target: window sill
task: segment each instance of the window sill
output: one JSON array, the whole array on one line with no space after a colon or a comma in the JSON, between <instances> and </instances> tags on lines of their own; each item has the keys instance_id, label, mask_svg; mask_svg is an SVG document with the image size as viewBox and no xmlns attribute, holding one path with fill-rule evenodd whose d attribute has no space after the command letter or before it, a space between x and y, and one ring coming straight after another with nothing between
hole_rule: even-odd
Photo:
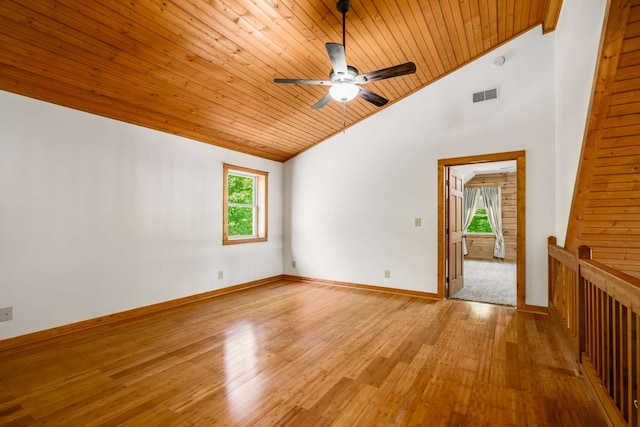
<instances>
[{"instance_id":1,"label":"window sill","mask_svg":"<svg viewBox=\"0 0 640 427\"><path fill-rule=\"evenodd\" d=\"M251 237L249 238L241 238L227 239L223 239L223 245L233 245L238 244L253 243L264 242L268 241L267 237Z\"/></svg>"}]
</instances>

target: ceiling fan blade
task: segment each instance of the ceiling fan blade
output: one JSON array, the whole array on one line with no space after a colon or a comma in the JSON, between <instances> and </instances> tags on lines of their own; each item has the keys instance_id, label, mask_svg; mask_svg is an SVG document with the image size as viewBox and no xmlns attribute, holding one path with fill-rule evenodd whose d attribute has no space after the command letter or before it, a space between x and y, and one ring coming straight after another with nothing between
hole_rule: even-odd
<instances>
[{"instance_id":1,"label":"ceiling fan blade","mask_svg":"<svg viewBox=\"0 0 640 427\"><path fill-rule=\"evenodd\" d=\"M327 94L322 98L315 104L311 108L315 110L319 109L323 107L332 99L330 94Z\"/></svg>"},{"instance_id":2,"label":"ceiling fan blade","mask_svg":"<svg viewBox=\"0 0 640 427\"><path fill-rule=\"evenodd\" d=\"M356 82L363 83L385 79L400 76L414 73L416 70L416 65L412 62L409 62L402 64L378 70L367 73L360 75L356 78Z\"/></svg>"},{"instance_id":3,"label":"ceiling fan blade","mask_svg":"<svg viewBox=\"0 0 640 427\"><path fill-rule=\"evenodd\" d=\"M302 79L293 79L281 78L278 78L274 79L275 84L276 83L283 84L300 84L323 85L330 85L333 84L329 81L318 80Z\"/></svg>"},{"instance_id":4,"label":"ceiling fan blade","mask_svg":"<svg viewBox=\"0 0 640 427\"><path fill-rule=\"evenodd\" d=\"M326 43L326 47L334 72L339 75L347 75L348 70L347 67L346 56L344 46L338 43L328 42L330 43Z\"/></svg>"},{"instance_id":5,"label":"ceiling fan blade","mask_svg":"<svg viewBox=\"0 0 640 427\"><path fill-rule=\"evenodd\" d=\"M380 107L388 103L387 99L365 88L361 87L359 92L358 96L375 105Z\"/></svg>"}]
</instances>

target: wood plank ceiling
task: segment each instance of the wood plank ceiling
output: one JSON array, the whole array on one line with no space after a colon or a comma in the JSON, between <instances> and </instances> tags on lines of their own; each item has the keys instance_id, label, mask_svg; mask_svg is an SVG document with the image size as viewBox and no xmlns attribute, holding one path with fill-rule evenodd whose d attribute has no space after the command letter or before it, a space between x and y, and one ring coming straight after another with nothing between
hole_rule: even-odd
<instances>
[{"instance_id":1,"label":"wood plank ceiling","mask_svg":"<svg viewBox=\"0 0 640 427\"><path fill-rule=\"evenodd\" d=\"M139 1L121 0L21 0L0 2L0 89L107 117L171 133L277 161L285 161L343 129L344 118L348 127L380 110L360 98L344 105L333 101L319 111L310 107L328 91L326 86L274 85L275 77L326 79L331 68L324 45L328 41L342 42L341 18L334 0L143 0ZM363 73L412 60L418 68L415 74L367 84L368 88L389 99L392 104L533 27L542 24L545 31L554 29L562 0L450 0L353 0L347 18L347 60Z\"/></svg>"}]
</instances>

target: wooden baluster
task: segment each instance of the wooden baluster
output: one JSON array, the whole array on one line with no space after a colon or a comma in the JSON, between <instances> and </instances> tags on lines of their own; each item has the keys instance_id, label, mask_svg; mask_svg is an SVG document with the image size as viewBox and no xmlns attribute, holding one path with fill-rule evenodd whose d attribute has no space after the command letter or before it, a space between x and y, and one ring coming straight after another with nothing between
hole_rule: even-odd
<instances>
[{"instance_id":1,"label":"wooden baluster","mask_svg":"<svg viewBox=\"0 0 640 427\"><path fill-rule=\"evenodd\" d=\"M631 425L635 411L633 408L633 368L634 364L633 357L633 326L634 316L630 306L626 310L626 326L625 330L626 334L626 358L625 371L623 374L627 382L624 394L626 398L626 404L629 415L628 422Z\"/></svg>"},{"instance_id":2,"label":"wooden baluster","mask_svg":"<svg viewBox=\"0 0 640 427\"><path fill-rule=\"evenodd\" d=\"M556 290L558 301L558 307L561 314L562 323L565 328L567 327L566 322L566 315L565 294L566 294L565 290L566 278L565 280L566 272L566 268L563 264L559 264L558 284Z\"/></svg>"},{"instance_id":3,"label":"wooden baluster","mask_svg":"<svg viewBox=\"0 0 640 427\"><path fill-rule=\"evenodd\" d=\"M557 262L550 254L549 247L553 247L557 244L557 240L555 236L549 236L548 239L548 299L551 304L556 308L557 308L556 292L557 288L557 272L556 268Z\"/></svg>"},{"instance_id":4,"label":"wooden baluster","mask_svg":"<svg viewBox=\"0 0 640 427\"><path fill-rule=\"evenodd\" d=\"M637 360L640 359L640 339L638 339L638 333L640 333L640 315L637 313L633 313L633 321L632 319L633 330L631 333L632 340L628 346L633 348L633 353L631 356L631 361L634 371L630 377L635 379L635 384L628 385L631 391L631 395L633 400L631 409L633 412L633 424L630 425L640 426L640 417L638 414L638 401L640 401L640 393L638 392L640 389L640 362ZM628 381L631 383L634 381Z\"/></svg>"},{"instance_id":5,"label":"wooden baluster","mask_svg":"<svg viewBox=\"0 0 640 427\"><path fill-rule=\"evenodd\" d=\"M610 337L609 341L611 345L609 352L610 358L610 373L611 395L617 407L621 407L620 403L619 390L621 386L618 380L618 370L620 369L620 365L619 361L621 344L620 339L619 302L613 298L609 298L609 304L611 308L610 313L610 320L611 324L610 328Z\"/></svg>"},{"instance_id":6,"label":"wooden baluster","mask_svg":"<svg viewBox=\"0 0 640 427\"><path fill-rule=\"evenodd\" d=\"M614 302L614 312L616 320L616 327L615 334L616 338L615 357L614 363L615 365L614 375L615 389L615 397L617 406L625 419L627 418L625 391L625 384L623 376L623 372L625 368L626 344L626 339L625 318L623 317L624 305L616 299Z\"/></svg>"},{"instance_id":7,"label":"wooden baluster","mask_svg":"<svg viewBox=\"0 0 640 427\"><path fill-rule=\"evenodd\" d=\"M597 300L597 288L590 283L588 283L591 302L590 309L589 318L591 326L589 333L591 340L591 346L589 356L594 369L595 369L597 373L598 354L597 347L598 341L598 330L597 315L598 311Z\"/></svg>"},{"instance_id":8,"label":"wooden baluster","mask_svg":"<svg viewBox=\"0 0 640 427\"><path fill-rule=\"evenodd\" d=\"M617 391L619 406L620 408L624 408L624 415L628 418L628 412L626 408L625 390L625 374L627 365L626 360L626 350L628 343L626 340L626 327L625 306L617 300L616 305L617 322L618 324L617 338L619 343L617 350L617 362L616 360L617 367L616 371L617 379Z\"/></svg>"},{"instance_id":9,"label":"wooden baluster","mask_svg":"<svg viewBox=\"0 0 640 427\"><path fill-rule=\"evenodd\" d=\"M577 326L578 307L576 303L577 285L576 274L568 274L567 278L568 286L567 285L568 293L567 300L569 308L568 313L568 322L570 327L570 331L571 335L575 342L577 342L577 332L578 324ZM574 348L576 360L579 360L579 345L575 348Z\"/></svg>"},{"instance_id":10,"label":"wooden baluster","mask_svg":"<svg viewBox=\"0 0 640 427\"><path fill-rule=\"evenodd\" d=\"M616 397L616 391L617 383L616 379L618 346L619 344L617 337L618 325L616 314L616 309L617 301L612 297L608 295L607 298L607 304L608 314L607 319L608 323L607 332L608 336L606 352L608 361L607 372L609 387L609 394L616 405L617 406L619 402Z\"/></svg>"},{"instance_id":11,"label":"wooden baluster","mask_svg":"<svg viewBox=\"0 0 640 427\"><path fill-rule=\"evenodd\" d=\"M598 374L606 390L608 391L608 386L605 381L606 375L606 357L605 353L606 341L606 329L607 325L606 320L607 313L606 302L607 294L599 287L597 287L599 308L598 315L599 329L598 327L599 337L599 343L598 347L599 357L599 365Z\"/></svg>"},{"instance_id":12,"label":"wooden baluster","mask_svg":"<svg viewBox=\"0 0 640 427\"><path fill-rule=\"evenodd\" d=\"M596 371L599 381L602 377L602 351L601 353L602 345L602 301L600 288L592 284L594 291L594 301L595 309L593 314L595 325L594 334L595 338L594 347L594 367Z\"/></svg>"},{"instance_id":13,"label":"wooden baluster","mask_svg":"<svg viewBox=\"0 0 640 427\"><path fill-rule=\"evenodd\" d=\"M576 253L577 260L576 265L577 266L575 275L576 279L578 298L577 298L579 306L577 308L577 314L578 322L576 325L578 329L577 335L578 341L578 360L581 364L582 358L582 353L588 350L586 345L587 335L586 328L588 324L586 318L588 305L587 307L587 288L588 284L586 280L581 277L580 270L580 259L591 259L591 249L587 246L580 246Z\"/></svg>"}]
</instances>

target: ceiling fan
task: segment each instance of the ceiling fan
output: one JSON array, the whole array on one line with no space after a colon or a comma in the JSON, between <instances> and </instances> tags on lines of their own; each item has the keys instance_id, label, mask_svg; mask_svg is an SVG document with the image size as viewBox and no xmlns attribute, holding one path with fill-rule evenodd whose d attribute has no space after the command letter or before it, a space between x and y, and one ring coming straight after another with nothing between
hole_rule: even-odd
<instances>
[{"instance_id":1,"label":"ceiling fan","mask_svg":"<svg viewBox=\"0 0 640 427\"><path fill-rule=\"evenodd\" d=\"M331 99L342 102L347 102L358 96L378 107L382 106L388 103L387 99L365 88L358 85L370 82L414 73L417 69L413 61L394 66L369 72L361 75L356 68L347 64L345 44L346 32L346 14L350 7L350 0L338 0L337 9L342 15L342 29L343 37L342 44L330 42L325 45L332 66L332 70L329 75L329 80L320 80L277 78L273 82L283 84L305 84L330 86L329 93L312 106L313 109L319 109L326 105Z\"/></svg>"}]
</instances>

